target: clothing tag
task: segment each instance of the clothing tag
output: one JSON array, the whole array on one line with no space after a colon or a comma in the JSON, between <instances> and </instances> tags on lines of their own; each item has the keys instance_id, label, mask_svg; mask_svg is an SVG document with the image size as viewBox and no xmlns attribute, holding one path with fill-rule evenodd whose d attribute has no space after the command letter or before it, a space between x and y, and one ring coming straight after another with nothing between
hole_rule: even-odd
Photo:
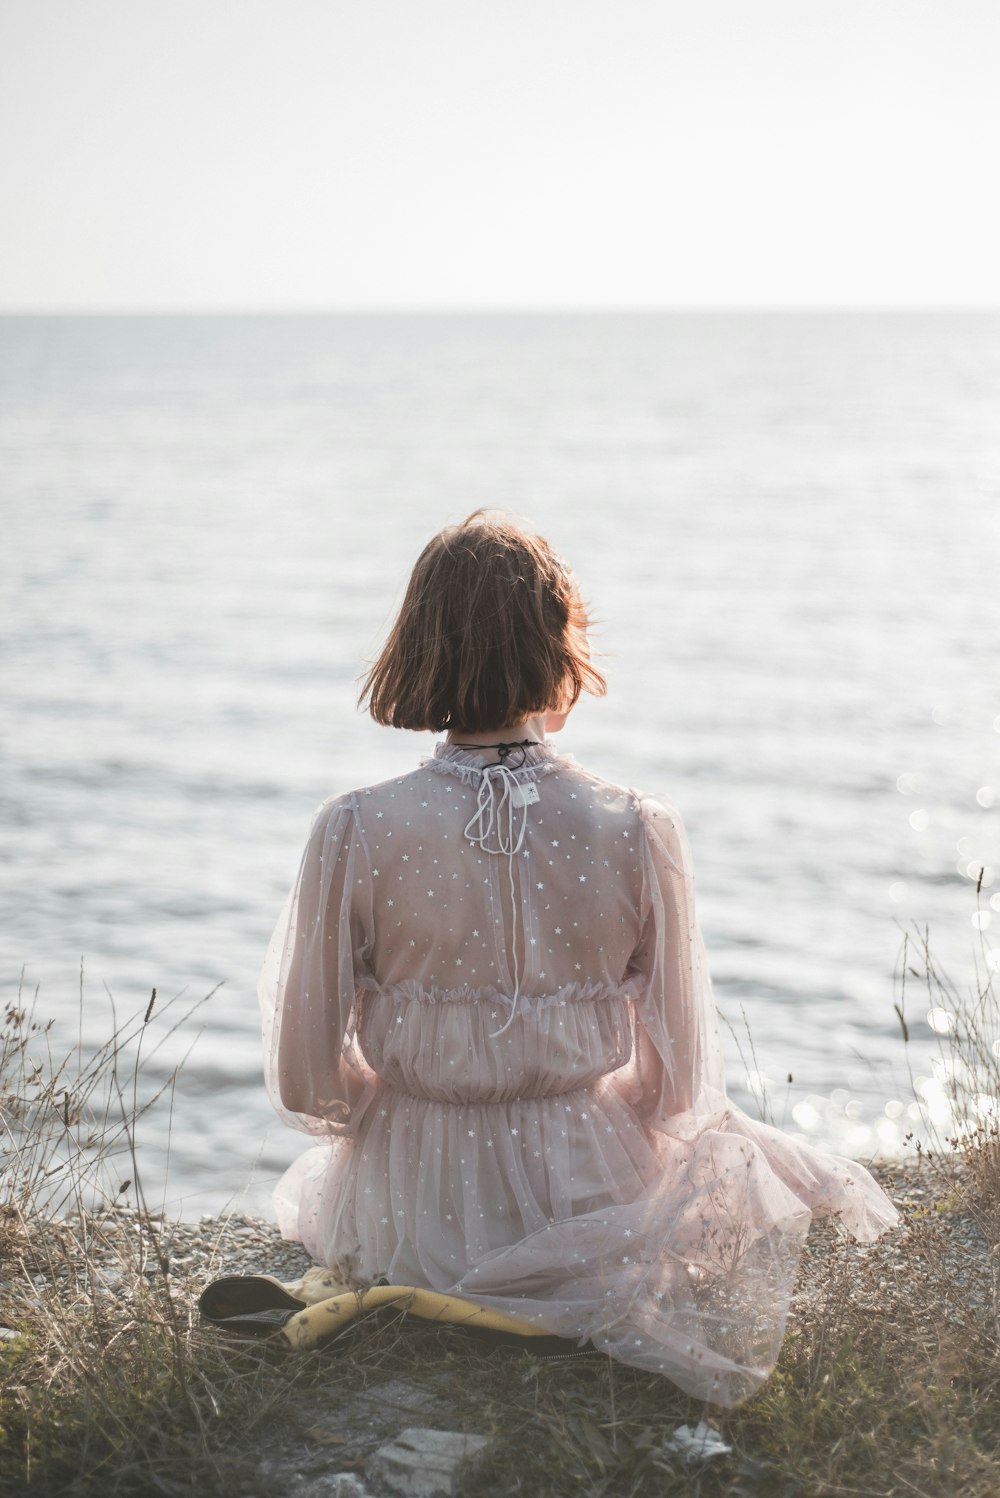
<instances>
[{"instance_id":1,"label":"clothing tag","mask_svg":"<svg viewBox=\"0 0 1000 1498\"><path fill-rule=\"evenodd\" d=\"M537 784L531 780L522 784L516 784L511 787L510 796L511 803L515 806L526 806L537 803L540 799Z\"/></svg>"}]
</instances>

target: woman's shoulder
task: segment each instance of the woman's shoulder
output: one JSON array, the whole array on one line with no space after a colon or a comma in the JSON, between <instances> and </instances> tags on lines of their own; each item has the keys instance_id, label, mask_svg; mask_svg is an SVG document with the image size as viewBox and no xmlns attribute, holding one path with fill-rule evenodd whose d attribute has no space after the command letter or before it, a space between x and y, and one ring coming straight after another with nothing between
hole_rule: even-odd
<instances>
[{"instance_id":1,"label":"woman's shoulder","mask_svg":"<svg viewBox=\"0 0 1000 1498\"><path fill-rule=\"evenodd\" d=\"M580 787L586 784L594 811L594 820L606 822L610 819L622 834L649 850L656 861L664 854L668 865L678 868L690 863L691 855L685 821L673 797L661 791L653 792L609 780L576 766Z\"/></svg>"},{"instance_id":2,"label":"woman's shoulder","mask_svg":"<svg viewBox=\"0 0 1000 1498\"><path fill-rule=\"evenodd\" d=\"M359 785L349 790L332 794L318 805L313 814L313 823L351 817L364 819L366 811L373 810L376 816L380 816L394 802L404 805L418 793L422 772L418 769L377 782Z\"/></svg>"},{"instance_id":3,"label":"woman's shoulder","mask_svg":"<svg viewBox=\"0 0 1000 1498\"><path fill-rule=\"evenodd\" d=\"M680 821L681 817L676 803L670 795L660 791L652 792L626 783L611 780L567 758L566 771L578 781L581 787L586 787L593 799L629 810L642 820L651 821L667 818Z\"/></svg>"}]
</instances>

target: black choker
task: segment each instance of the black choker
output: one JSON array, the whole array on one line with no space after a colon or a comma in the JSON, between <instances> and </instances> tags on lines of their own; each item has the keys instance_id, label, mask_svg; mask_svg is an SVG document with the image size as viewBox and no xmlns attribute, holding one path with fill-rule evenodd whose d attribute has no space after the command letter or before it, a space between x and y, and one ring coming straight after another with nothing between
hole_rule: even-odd
<instances>
[{"instance_id":1,"label":"black choker","mask_svg":"<svg viewBox=\"0 0 1000 1498\"><path fill-rule=\"evenodd\" d=\"M523 741L482 745L484 744L468 744L453 742L452 747L468 750L485 751L495 751L501 764L512 769L519 769L526 763L526 750L530 747L538 747L541 742L527 739ZM516 764L507 766L508 757L516 753L520 754L520 758Z\"/></svg>"}]
</instances>

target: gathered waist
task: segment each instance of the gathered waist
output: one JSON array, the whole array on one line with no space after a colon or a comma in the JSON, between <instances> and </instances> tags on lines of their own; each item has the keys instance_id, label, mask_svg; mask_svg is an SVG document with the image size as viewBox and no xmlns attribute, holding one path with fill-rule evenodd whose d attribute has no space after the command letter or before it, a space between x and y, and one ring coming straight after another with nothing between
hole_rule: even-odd
<instances>
[{"instance_id":1,"label":"gathered waist","mask_svg":"<svg viewBox=\"0 0 1000 1498\"><path fill-rule=\"evenodd\" d=\"M561 1089L535 1092L520 1092L491 1097L469 1098L446 1098L425 1092L417 1092L402 1087L381 1077L377 1077L375 1083L378 1093L385 1091L394 1094L398 1097L455 1109L467 1108L504 1107L508 1105L533 1102L542 1103L566 1100L577 1094L592 1092L603 1078Z\"/></svg>"},{"instance_id":2,"label":"gathered waist","mask_svg":"<svg viewBox=\"0 0 1000 1498\"><path fill-rule=\"evenodd\" d=\"M502 1103L519 1099L544 1099L587 1087L627 1063L632 1053L632 1028L627 994L606 987L581 987L570 996L563 992L535 1000L526 998L515 1022L500 1035L493 1033L503 1026L505 1007L496 996L474 991L422 997L393 990L365 991L358 1018L357 1039L364 1061L375 1075L399 1093L435 1102L465 1104Z\"/></svg>"}]
</instances>

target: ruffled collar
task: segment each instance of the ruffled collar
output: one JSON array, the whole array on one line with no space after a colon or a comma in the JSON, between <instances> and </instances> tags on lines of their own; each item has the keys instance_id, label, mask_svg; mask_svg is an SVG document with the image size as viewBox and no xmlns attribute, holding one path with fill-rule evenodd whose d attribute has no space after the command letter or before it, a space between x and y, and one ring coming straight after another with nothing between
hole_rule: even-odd
<instances>
[{"instance_id":1,"label":"ruffled collar","mask_svg":"<svg viewBox=\"0 0 1000 1498\"><path fill-rule=\"evenodd\" d=\"M484 771L498 767L499 763L486 752L463 749L444 740L435 745L432 756L422 762L425 767L440 773L453 774L467 783L474 783L480 779ZM572 763L571 757L558 754L552 744L547 740L524 750L524 763L516 769L509 767L517 779L536 780L561 765Z\"/></svg>"}]
</instances>

